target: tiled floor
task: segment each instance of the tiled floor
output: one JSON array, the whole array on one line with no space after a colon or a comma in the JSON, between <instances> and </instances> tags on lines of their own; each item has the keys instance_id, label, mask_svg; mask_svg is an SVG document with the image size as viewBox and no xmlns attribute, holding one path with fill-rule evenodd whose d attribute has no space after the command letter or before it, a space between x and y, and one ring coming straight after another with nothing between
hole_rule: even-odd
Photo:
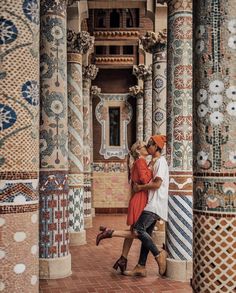
<instances>
[{"instance_id":1,"label":"tiled floor","mask_svg":"<svg viewBox=\"0 0 236 293\"><path fill-rule=\"evenodd\" d=\"M93 228L87 229L87 244L82 246L71 248L72 260L72 275L66 278L57 280L40 280L40 293L64 292L71 293L87 293L91 292L110 293L144 292L161 293L192 293L191 287L188 283L184 283L161 278L157 274L157 264L150 253L147 265L148 276L146 278L130 277L123 276L112 268L113 264L120 255L123 241L123 239L119 238L106 239L100 242L98 248L95 244L95 240L98 228L101 224L116 228L122 229L127 228L125 224L126 218L124 215L97 215L93 220ZM134 267L137 261L139 252L140 244L139 240L135 240L131 249L129 257L128 268L130 269Z\"/></svg>"}]
</instances>

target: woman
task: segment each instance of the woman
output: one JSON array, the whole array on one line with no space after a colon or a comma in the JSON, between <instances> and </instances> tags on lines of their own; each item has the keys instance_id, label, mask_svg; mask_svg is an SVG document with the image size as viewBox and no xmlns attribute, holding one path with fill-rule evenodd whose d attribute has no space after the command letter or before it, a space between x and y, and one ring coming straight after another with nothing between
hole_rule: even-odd
<instances>
[{"instance_id":1,"label":"woman","mask_svg":"<svg viewBox=\"0 0 236 293\"><path fill-rule=\"evenodd\" d=\"M131 168L131 186L136 183L137 184L145 184L149 182L152 178L152 171L148 167L145 159L148 155L145 143L142 141L138 141L132 145L130 154L132 159L133 157L134 162ZM133 194L129 202L127 220L127 225L129 225L132 232L133 226L141 214L143 210L147 203L147 191L140 191ZM125 238L123 245L122 254L120 258L116 262L113 267L113 268L117 270L119 266L122 274L126 270L127 264L127 257L131 247L134 238ZM96 244L98 245L101 239L103 239L104 233L111 231L111 230L104 227L100 227L101 233L97 237ZM125 237L125 234L119 231L119 232L116 236L116 232L114 230L113 236L121 237Z\"/></svg>"}]
</instances>

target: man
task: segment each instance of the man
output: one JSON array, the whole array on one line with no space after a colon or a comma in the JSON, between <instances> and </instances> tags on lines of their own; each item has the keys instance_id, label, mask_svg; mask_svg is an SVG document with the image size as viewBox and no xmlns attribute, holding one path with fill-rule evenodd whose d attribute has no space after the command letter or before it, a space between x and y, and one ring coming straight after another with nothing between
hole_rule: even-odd
<instances>
[{"instance_id":1,"label":"man","mask_svg":"<svg viewBox=\"0 0 236 293\"><path fill-rule=\"evenodd\" d=\"M142 190L148 190L148 202L142 213L134 226L134 231L142 243L139 260L135 268L131 271L125 271L124 274L128 276L146 276L146 270L145 268L147 257L150 250L159 266L159 274L164 276L166 269L166 262L167 254L165 250L159 252L151 237L156 221L160 219L160 218L167 222L168 208L168 198L169 176L169 172L167 163L165 157L160 155L161 153L166 141L166 137L162 135L154 135L149 140L147 146L148 153L153 156L152 157L151 165L153 170L153 180L147 184L134 186L134 191L136 192Z\"/></svg>"}]
</instances>

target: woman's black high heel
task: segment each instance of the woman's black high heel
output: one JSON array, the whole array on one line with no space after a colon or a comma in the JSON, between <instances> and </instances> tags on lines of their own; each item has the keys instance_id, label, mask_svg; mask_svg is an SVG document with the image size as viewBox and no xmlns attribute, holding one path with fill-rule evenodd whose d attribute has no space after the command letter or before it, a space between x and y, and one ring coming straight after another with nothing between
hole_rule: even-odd
<instances>
[{"instance_id":1,"label":"woman's black high heel","mask_svg":"<svg viewBox=\"0 0 236 293\"><path fill-rule=\"evenodd\" d=\"M121 256L116 262L113 266L113 267L116 271L118 268L119 267L122 274L126 269L127 267L127 259L123 256Z\"/></svg>"}]
</instances>

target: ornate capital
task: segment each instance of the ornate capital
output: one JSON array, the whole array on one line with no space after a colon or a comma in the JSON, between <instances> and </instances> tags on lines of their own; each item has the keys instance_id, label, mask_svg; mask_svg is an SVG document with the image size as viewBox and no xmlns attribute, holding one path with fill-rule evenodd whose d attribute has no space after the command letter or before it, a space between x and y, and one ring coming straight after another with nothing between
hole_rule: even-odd
<instances>
[{"instance_id":1,"label":"ornate capital","mask_svg":"<svg viewBox=\"0 0 236 293\"><path fill-rule=\"evenodd\" d=\"M163 51L166 49L167 41L167 29L164 29L157 34L153 32L146 32L146 34L142 37L140 39L141 43L143 46L144 50L148 52L149 53L154 53L159 51Z\"/></svg>"},{"instance_id":2,"label":"ornate capital","mask_svg":"<svg viewBox=\"0 0 236 293\"><path fill-rule=\"evenodd\" d=\"M138 99L138 97L143 95L143 88L137 85L136 85L134 86L133 86L129 88L129 92L132 96L136 96Z\"/></svg>"},{"instance_id":3,"label":"ornate capital","mask_svg":"<svg viewBox=\"0 0 236 293\"><path fill-rule=\"evenodd\" d=\"M141 65L135 66L137 65L133 66L133 74L139 79L144 79L149 77L152 73L152 65L146 66L143 64L139 64Z\"/></svg>"},{"instance_id":4,"label":"ornate capital","mask_svg":"<svg viewBox=\"0 0 236 293\"><path fill-rule=\"evenodd\" d=\"M91 95L96 96L98 96L101 92L101 88L97 87L99 86L93 85L95 86L91 86Z\"/></svg>"},{"instance_id":5,"label":"ornate capital","mask_svg":"<svg viewBox=\"0 0 236 293\"><path fill-rule=\"evenodd\" d=\"M85 54L87 53L89 49L91 49L94 44L94 37L89 34L88 32L84 31L77 33L71 30L68 30L67 35L67 43L68 51L72 52L76 52L80 54Z\"/></svg>"},{"instance_id":6,"label":"ornate capital","mask_svg":"<svg viewBox=\"0 0 236 293\"><path fill-rule=\"evenodd\" d=\"M97 65L91 64L87 66L83 66L82 70L83 78L83 79L90 80L88 79L93 80L95 79L98 72L98 68L95 66Z\"/></svg>"}]
</instances>

